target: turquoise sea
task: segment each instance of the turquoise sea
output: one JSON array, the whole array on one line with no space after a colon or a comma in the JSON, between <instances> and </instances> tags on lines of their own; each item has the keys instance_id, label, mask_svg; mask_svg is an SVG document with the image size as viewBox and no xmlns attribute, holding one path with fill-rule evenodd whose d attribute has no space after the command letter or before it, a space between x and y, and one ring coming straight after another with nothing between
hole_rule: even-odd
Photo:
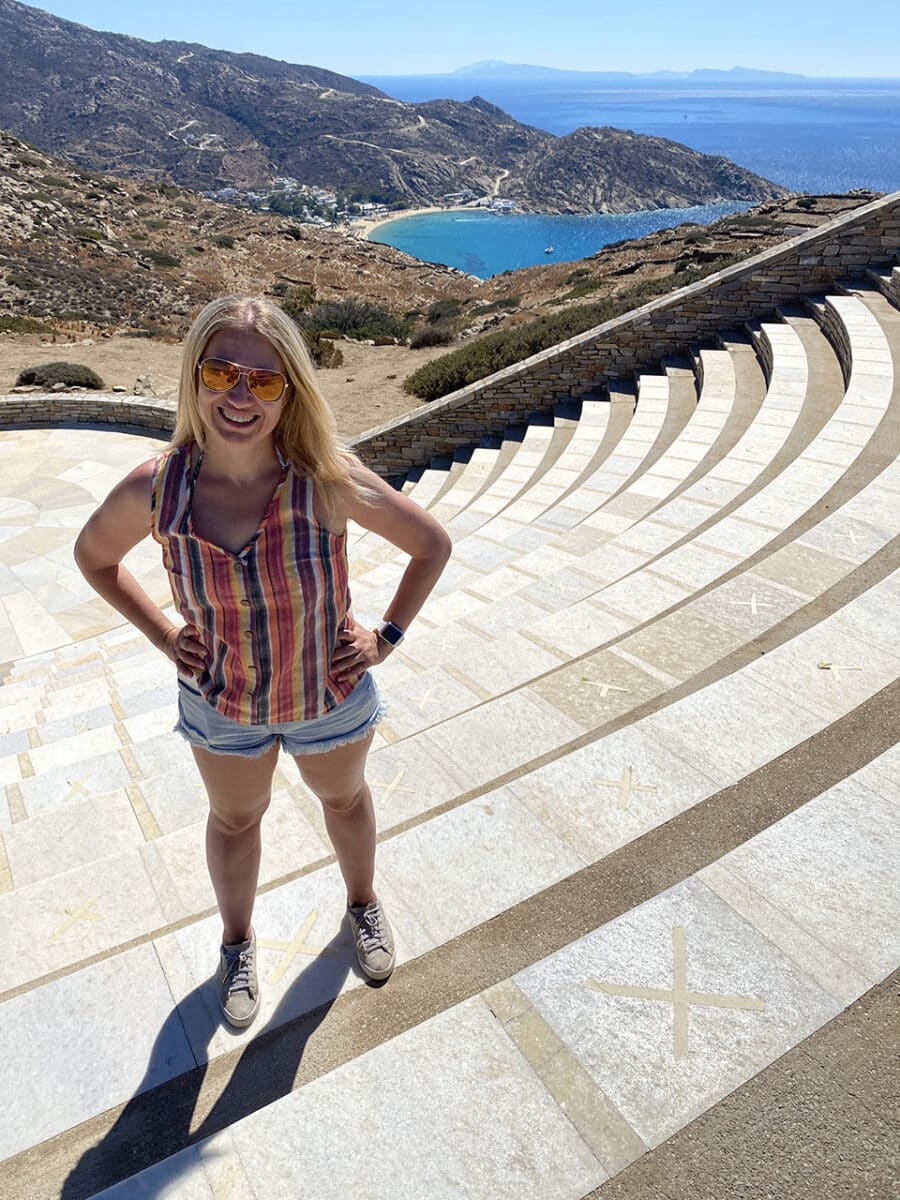
<instances>
[{"instance_id":1,"label":"turquoise sea","mask_svg":"<svg viewBox=\"0 0 900 1200\"><path fill-rule=\"evenodd\" d=\"M729 213L746 209L747 204L733 203L647 211L628 214L600 214L588 216L552 216L536 214L496 215L474 209L418 215L393 220L375 228L369 240L388 244L422 260L449 265L483 279L500 272L547 262L574 261L587 257L609 243L635 237L685 222L707 223Z\"/></svg>"},{"instance_id":2,"label":"turquoise sea","mask_svg":"<svg viewBox=\"0 0 900 1200\"><path fill-rule=\"evenodd\" d=\"M813 79L757 81L673 80L635 76L628 80L589 75L557 79L516 80L449 75L443 76L364 77L393 98L419 103L440 98L467 99L480 95L524 123L561 135L583 125L610 126L668 138L704 153L724 155L745 167L797 191L828 193L863 187L888 192L900 189L900 79ZM544 261L544 246L552 244L557 258L570 260L592 253L605 243L689 219L712 219L721 209L707 217L651 213L612 217L568 218L525 217L507 218L459 215L411 219L379 228L377 238L422 257L483 275Z\"/></svg>"}]
</instances>

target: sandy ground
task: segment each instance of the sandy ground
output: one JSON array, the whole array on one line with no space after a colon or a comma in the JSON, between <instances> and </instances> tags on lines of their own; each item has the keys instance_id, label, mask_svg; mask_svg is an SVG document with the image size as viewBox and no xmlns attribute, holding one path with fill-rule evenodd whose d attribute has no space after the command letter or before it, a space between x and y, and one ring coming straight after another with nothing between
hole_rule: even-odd
<instances>
[{"instance_id":1,"label":"sandy ground","mask_svg":"<svg viewBox=\"0 0 900 1200\"><path fill-rule=\"evenodd\" d=\"M412 209L405 209L372 217L355 220L350 225L351 232L364 240L368 239L372 231L379 226L388 222L415 216L441 212L451 212L458 211L462 208L471 208L471 206L457 206L453 207L439 206L431 206Z\"/></svg>"},{"instance_id":2,"label":"sandy ground","mask_svg":"<svg viewBox=\"0 0 900 1200\"><path fill-rule=\"evenodd\" d=\"M335 411L339 432L348 438L399 416L418 406L419 400L402 392L403 379L420 365L447 352L442 346L413 351L403 346L376 347L345 340L338 343L345 357L340 368L319 371L318 376L322 392ZM180 345L125 337L102 339L88 344L61 340L51 344L38 335L5 335L0 336L0 395L9 391L21 369L56 360L76 362L96 370L108 389L120 384L131 394L137 377L149 375L157 395L175 396L181 353Z\"/></svg>"}]
</instances>

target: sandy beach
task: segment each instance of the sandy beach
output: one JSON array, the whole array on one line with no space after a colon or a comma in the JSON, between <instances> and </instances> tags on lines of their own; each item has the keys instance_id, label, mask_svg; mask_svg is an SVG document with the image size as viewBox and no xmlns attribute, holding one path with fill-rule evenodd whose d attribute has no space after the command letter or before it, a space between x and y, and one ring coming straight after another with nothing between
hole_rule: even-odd
<instances>
[{"instance_id":1,"label":"sandy beach","mask_svg":"<svg viewBox=\"0 0 900 1200\"><path fill-rule=\"evenodd\" d=\"M444 212L450 212L464 210L471 210L471 206L459 205L450 207L446 206L434 206L400 210L371 217L354 220L349 227L352 233L363 240L369 240L371 232L379 226L391 221L416 216Z\"/></svg>"}]
</instances>

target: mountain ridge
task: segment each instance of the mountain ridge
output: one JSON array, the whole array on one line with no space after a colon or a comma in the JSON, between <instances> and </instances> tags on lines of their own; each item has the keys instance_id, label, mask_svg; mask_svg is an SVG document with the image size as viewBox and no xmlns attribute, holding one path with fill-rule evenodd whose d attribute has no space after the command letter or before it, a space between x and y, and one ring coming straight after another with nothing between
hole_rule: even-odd
<instances>
[{"instance_id":1,"label":"mountain ridge","mask_svg":"<svg viewBox=\"0 0 900 1200\"><path fill-rule=\"evenodd\" d=\"M357 190L415 205L434 203L448 193L462 191L514 199L521 210L561 213L618 212L736 200L757 201L787 195L787 190L724 159L698 153L676 143L618 130L581 130L559 137L523 124L487 101L436 100L414 105L392 99L372 86L329 71L168 40L152 43L118 34L100 33L11 0L0 0L0 127L83 168L129 176L167 179L192 189L255 188L282 174L314 186ZM557 169L555 181L543 167L551 159ZM636 138L645 153L634 154Z\"/></svg>"}]
</instances>

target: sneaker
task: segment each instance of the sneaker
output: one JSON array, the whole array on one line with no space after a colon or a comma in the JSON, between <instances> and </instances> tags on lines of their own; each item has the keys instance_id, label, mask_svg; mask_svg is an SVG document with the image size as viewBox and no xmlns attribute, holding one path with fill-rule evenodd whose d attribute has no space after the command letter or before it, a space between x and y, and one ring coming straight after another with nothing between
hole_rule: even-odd
<instances>
[{"instance_id":1,"label":"sneaker","mask_svg":"<svg viewBox=\"0 0 900 1200\"><path fill-rule=\"evenodd\" d=\"M260 1001L255 959L256 953L255 933L251 930L250 937L245 941L231 945L222 945L220 949L220 961L216 976L219 1002L226 1019L231 1025L241 1028L248 1026L256 1016Z\"/></svg>"},{"instance_id":2,"label":"sneaker","mask_svg":"<svg viewBox=\"0 0 900 1200\"><path fill-rule=\"evenodd\" d=\"M392 932L379 899L362 906L346 906L355 938L358 961L364 973L373 979L379 980L387 978L394 968L395 954Z\"/></svg>"}]
</instances>

